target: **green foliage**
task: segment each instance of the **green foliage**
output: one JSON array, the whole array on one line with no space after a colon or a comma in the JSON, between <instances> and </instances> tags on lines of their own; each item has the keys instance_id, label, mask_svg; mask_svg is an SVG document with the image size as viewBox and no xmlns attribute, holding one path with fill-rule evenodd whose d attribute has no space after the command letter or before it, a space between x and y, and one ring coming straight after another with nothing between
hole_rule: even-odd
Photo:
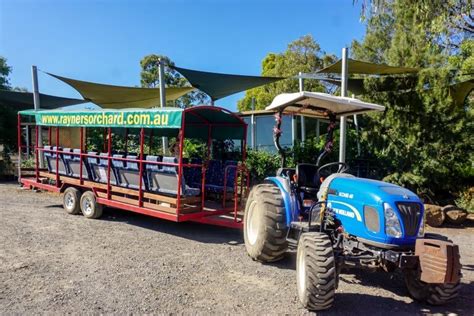
<instances>
[{"instance_id":1,"label":"green foliage","mask_svg":"<svg viewBox=\"0 0 474 316\"><path fill-rule=\"evenodd\" d=\"M262 62L262 76L293 76L301 72L311 73L332 63L336 60L335 56L329 55L322 51L311 35L306 35L290 43L286 51L282 53L269 53ZM255 98L255 109L263 109L270 104L274 97L281 93L298 92L298 84L297 80L291 79L287 79L281 81L252 89L247 91L244 98L238 101L238 107L239 111L251 110L252 98ZM327 90L319 81L313 80L305 80L305 90L323 92Z\"/></svg>"},{"instance_id":2,"label":"green foliage","mask_svg":"<svg viewBox=\"0 0 474 316\"><path fill-rule=\"evenodd\" d=\"M367 24L366 36L362 42L353 41L352 52L355 59L412 67L418 67L422 69L417 76L406 76L393 81L391 91L381 93L386 78L365 78L365 89L370 92L364 96L365 100L386 105L386 113L366 116L365 130L361 135L366 148L381 162L386 176L384 180L400 184L422 193L441 196L458 191L459 187L473 180L473 158L474 134L472 97L458 104L452 98L450 85L470 78L465 75L473 70L474 46L471 39L462 39L459 30L448 21L461 13L454 7L449 9L437 2L433 5L424 1L416 2L405 0L383 1L385 8L383 12L371 16ZM457 41L461 43L458 49L452 49L451 45Z\"/></svg>"},{"instance_id":3,"label":"green foliage","mask_svg":"<svg viewBox=\"0 0 474 316\"><path fill-rule=\"evenodd\" d=\"M276 154L270 153L266 151L248 150L247 153L246 165L249 170L252 182L254 183L258 183L262 182L264 178L270 176L275 175L276 170L280 167L281 162L279 156Z\"/></svg>"},{"instance_id":4,"label":"green foliage","mask_svg":"<svg viewBox=\"0 0 474 316\"><path fill-rule=\"evenodd\" d=\"M0 56L0 89L5 90L10 90L11 88L8 76L11 72L11 68L12 67L8 66L6 58Z\"/></svg>"},{"instance_id":5,"label":"green foliage","mask_svg":"<svg viewBox=\"0 0 474 316\"><path fill-rule=\"evenodd\" d=\"M474 187L468 188L467 187L461 191L457 200L455 201L457 206L466 210L471 213L474 213Z\"/></svg>"},{"instance_id":6,"label":"green foliage","mask_svg":"<svg viewBox=\"0 0 474 316\"><path fill-rule=\"evenodd\" d=\"M145 56L140 62L141 70L140 77L141 75L141 87L154 88L159 87L159 63L160 59L166 64L164 74L166 87L189 87L190 85L188 81L175 70L168 66L174 66L174 62L166 56L153 54ZM196 104L204 104L209 103L209 98L205 93L198 91L193 91L174 101L168 101L167 106L186 108Z\"/></svg>"}]
</instances>

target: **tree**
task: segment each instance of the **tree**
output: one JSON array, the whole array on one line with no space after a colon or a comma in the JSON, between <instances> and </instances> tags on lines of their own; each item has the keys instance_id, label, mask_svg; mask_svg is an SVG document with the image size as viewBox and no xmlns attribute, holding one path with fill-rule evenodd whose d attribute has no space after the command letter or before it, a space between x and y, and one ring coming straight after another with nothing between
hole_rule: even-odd
<instances>
[{"instance_id":1,"label":"tree","mask_svg":"<svg viewBox=\"0 0 474 316\"><path fill-rule=\"evenodd\" d=\"M290 43L284 53L270 53L262 60L262 76L271 76L276 77L281 76L285 77L294 76L301 72L310 73L322 68L336 61L335 55L329 55L322 51L320 47L311 35L306 35ZM291 78L270 84L252 89L247 91L244 98L238 101L238 107L239 111L251 110L252 99L255 98L255 109L263 109L270 104L274 97L279 94L285 92L298 92L298 80ZM312 91L326 91L326 87L316 80L305 80L305 90Z\"/></svg>"},{"instance_id":2,"label":"tree","mask_svg":"<svg viewBox=\"0 0 474 316\"><path fill-rule=\"evenodd\" d=\"M386 175L385 180L401 184L422 193L443 196L459 189L460 185L468 183L473 178L473 138L474 134L472 100L468 98L463 104L456 104L451 93L453 84L470 78L465 76L472 68L474 52L472 44L472 34L458 28L451 22L454 17L462 15L462 10L455 13L453 9L435 1L433 7L424 1L395 0L378 2L384 4L384 10L371 15L367 23L366 35L362 42L354 41L351 49L354 58L365 61L420 68L420 72L415 76L402 76L393 81L393 87L390 91L380 92L387 79L383 77L365 79L365 89L370 92L363 97L369 101L386 105L386 111L381 115L372 115L367 117L363 139L367 145L378 158Z\"/></svg>"},{"instance_id":3,"label":"tree","mask_svg":"<svg viewBox=\"0 0 474 316\"><path fill-rule=\"evenodd\" d=\"M140 62L141 70L140 76L141 78L141 86L148 88L155 88L159 87L159 64L160 58L166 64L164 74L166 87L186 87L190 86L189 82L175 70L168 66L174 66L174 62L166 56L153 54L145 56ZM204 93L200 91L193 91L174 101L168 101L166 106L175 106L183 108L189 107L195 104L205 104L209 103L209 97Z\"/></svg>"},{"instance_id":4,"label":"tree","mask_svg":"<svg viewBox=\"0 0 474 316\"><path fill-rule=\"evenodd\" d=\"M11 88L8 77L11 72L11 67L8 66L6 58L0 56L0 89L6 90L10 90Z\"/></svg>"}]
</instances>

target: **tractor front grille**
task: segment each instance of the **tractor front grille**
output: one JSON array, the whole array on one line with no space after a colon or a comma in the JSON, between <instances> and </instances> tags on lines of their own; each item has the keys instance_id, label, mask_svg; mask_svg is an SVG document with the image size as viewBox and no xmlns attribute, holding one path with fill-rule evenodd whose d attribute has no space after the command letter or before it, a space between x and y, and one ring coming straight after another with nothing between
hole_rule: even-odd
<instances>
[{"instance_id":1,"label":"tractor front grille","mask_svg":"<svg viewBox=\"0 0 474 316\"><path fill-rule=\"evenodd\" d=\"M419 203L409 202L396 202L403 224L406 237L407 236L412 236L416 235L419 221L421 214L421 207Z\"/></svg>"}]
</instances>

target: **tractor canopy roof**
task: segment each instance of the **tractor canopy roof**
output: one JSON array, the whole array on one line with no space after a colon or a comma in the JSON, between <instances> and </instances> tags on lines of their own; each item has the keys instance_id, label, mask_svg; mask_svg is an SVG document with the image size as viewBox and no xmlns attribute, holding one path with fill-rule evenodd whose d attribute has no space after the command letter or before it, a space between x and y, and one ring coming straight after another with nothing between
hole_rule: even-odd
<instances>
[{"instance_id":1,"label":"tractor canopy roof","mask_svg":"<svg viewBox=\"0 0 474 316\"><path fill-rule=\"evenodd\" d=\"M19 114L24 115L34 116L37 125L44 126L73 127L100 127L123 128L151 128L157 131L154 135L171 136L176 136L184 126L185 138L194 138L207 139L209 135L214 139L244 139L246 131L246 123L239 117L233 113L223 108L212 106L195 106L187 109L176 108L126 109L69 110L30 110L20 111Z\"/></svg>"},{"instance_id":2,"label":"tractor canopy roof","mask_svg":"<svg viewBox=\"0 0 474 316\"><path fill-rule=\"evenodd\" d=\"M319 118L328 118L329 111L333 113L338 117L364 113L372 111L384 111L385 107L380 105L364 102L354 98L335 96L324 93L303 91L296 93L286 93L276 96L270 105L266 107L266 110L277 111L282 111L286 114L290 114L301 115Z\"/></svg>"}]
</instances>

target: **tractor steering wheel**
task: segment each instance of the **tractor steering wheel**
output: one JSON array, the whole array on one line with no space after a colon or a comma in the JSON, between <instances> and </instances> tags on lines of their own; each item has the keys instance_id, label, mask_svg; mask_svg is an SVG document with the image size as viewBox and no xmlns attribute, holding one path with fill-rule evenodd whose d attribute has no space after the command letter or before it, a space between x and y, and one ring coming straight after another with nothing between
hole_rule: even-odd
<instances>
[{"instance_id":1,"label":"tractor steering wheel","mask_svg":"<svg viewBox=\"0 0 474 316\"><path fill-rule=\"evenodd\" d=\"M317 173L317 179L321 181L322 183L321 177L323 177L325 178L331 174L331 172L325 172L328 174L325 174L321 175L321 171L333 166L339 166L339 167L336 173L343 173L349 170L349 166L347 163L343 162L333 162L324 165L318 168Z\"/></svg>"}]
</instances>

